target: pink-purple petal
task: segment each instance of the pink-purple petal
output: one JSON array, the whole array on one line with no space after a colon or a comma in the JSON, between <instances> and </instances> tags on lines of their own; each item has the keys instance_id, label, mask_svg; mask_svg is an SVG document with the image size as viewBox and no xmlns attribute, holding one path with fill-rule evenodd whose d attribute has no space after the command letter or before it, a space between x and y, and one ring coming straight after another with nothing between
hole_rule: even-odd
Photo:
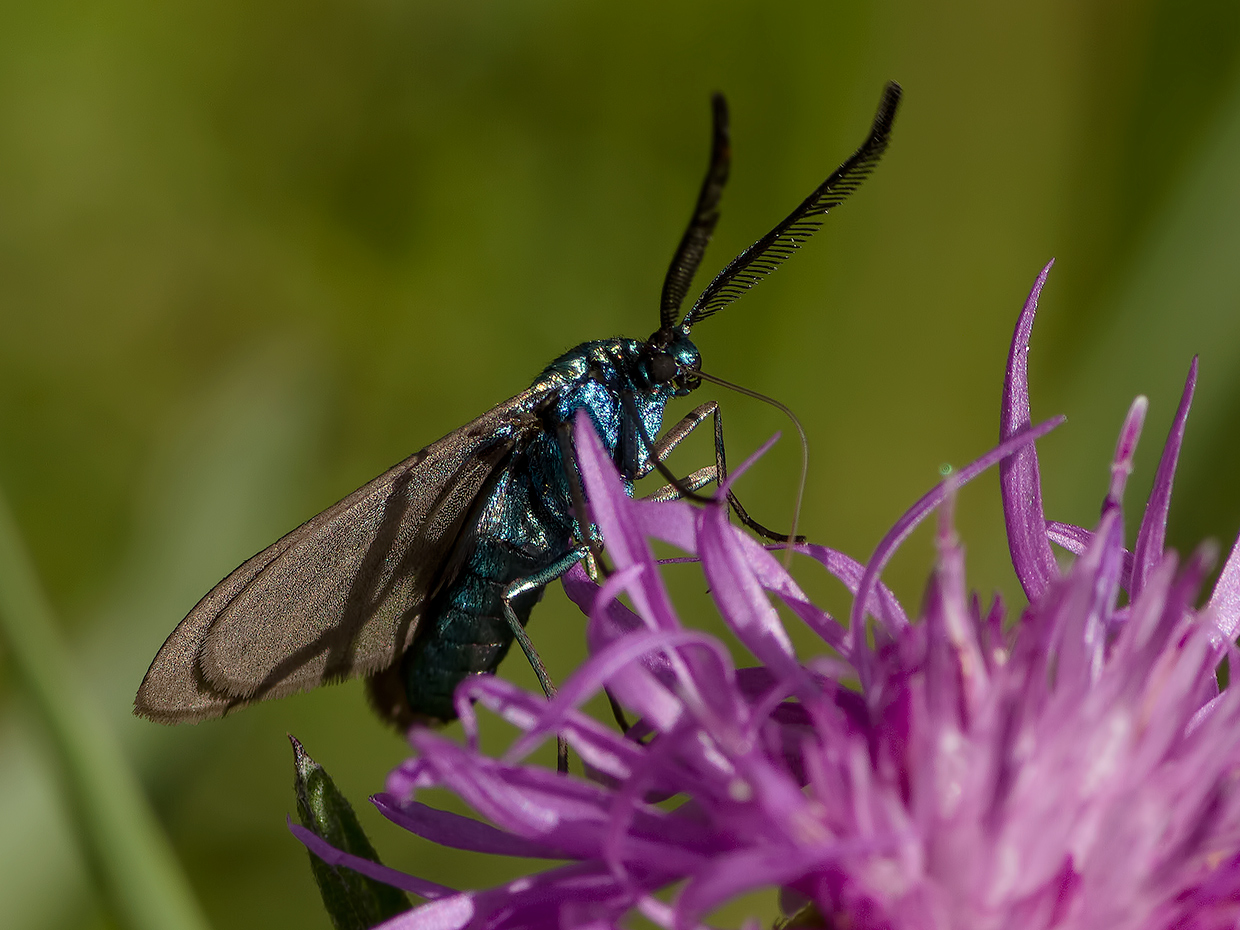
<instances>
[{"instance_id":1,"label":"pink-purple petal","mask_svg":"<svg viewBox=\"0 0 1240 930\"><path fill-rule=\"evenodd\" d=\"M1224 565L1207 606L1214 615L1218 628L1226 639L1231 640L1235 638L1240 627L1240 538L1237 538Z\"/></svg>"},{"instance_id":2,"label":"pink-purple petal","mask_svg":"<svg viewBox=\"0 0 1240 930\"><path fill-rule=\"evenodd\" d=\"M1198 360L1196 355L1192 361L1178 408L1167 438L1134 546L1132 580L1129 588L1132 598L1139 595L1150 572L1162 558L1173 482L1198 375Z\"/></svg>"},{"instance_id":3,"label":"pink-purple petal","mask_svg":"<svg viewBox=\"0 0 1240 930\"><path fill-rule=\"evenodd\" d=\"M704 571L712 596L728 624L752 653L779 674L791 678L802 674L791 641L766 593L753 572L727 518L727 510L715 505L705 511L699 539Z\"/></svg>"},{"instance_id":4,"label":"pink-purple petal","mask_svg":"<svg viewBox=\"0 0 1240 930\"><path fill-rule=\"evenodd\" d=\"M831 615L812 603L782 564L766 547L736 527L728 527L734 541L757 582L766 590L774 594L825 642L836 650L846 649L846 631Z\"/></svg>"},{"instance_id":5,"label":"pink-purple petal","mask_svg":"<svg viewBox=\"0 0 1240 930\"><path fill-rule=\"evenodd\" d=\"M850 616L853 657L864 685L869 675L868 649L866 645L864 620L865 610L882 571L897 549L912 533L916 528L945 498L947 492L945 483L940 483L930 490L905 513L879 543L867 564ZM1034 442L1061 424L1065 418L1057 417L1021 432L1006 440L986 454L961 469L953 477L953 486L958 487L967 484L987 469Z\"/></svg>"},{"instance_id":6,"label":"pink-purple petal","mask_svg":"<svg viewBox=\"0 0 1240 930\"><path fill-rule=\"evenodd\" d=\"M347 867L367 877L429 899L447 898L457 894L454 890L438 884L420 879L370 860L338 849L305 827L287 820L288 829L311 852L329 865Z\"/></svg>"},{"instance_id":7,"label":"pink-purple petal","mask_svg":"<svg viewBox=\"0 0 1240 930\"><path fill-rule=\"evenodd\" d=\"M850 556L825 546L807 543L798 546L796 550L816 560L832 575L838 579L855 597L865 574L865 566ZM891 634L900 628L909 625L906 612L890 589L880 581L875 587L866 606L866 611L881 621Z\"/></svg>"},{"instance_id":8,"label":"pink-purple petal","mask_svg":"<svg viewBox=\"0 0 1240 930\"><path fill-rule=\"evenodd\" d=\"M598 693L622 671L639 663L646 654L689 650L702 653L702 660L696 665L700 675L694 680L678 675L677 680L682 687L681 695L670 703L658 700L661 688L649 689L657 697L636 706L647 720L663 730L673 728L687 705L715 702L713 695L729 696L733 689L733 672L730 656L718 641L704 633L690 630L667 630L634 634L621 639L587 660L561 688L544 713L538 725L522 741L538 734L552 734L560 730L570 711Z\"/></svg>"},{"instance_id":9,"label":"pink-purple petal","mask_svg":"<svg viewBox=\"0 0 1240 930\"><path fill-rule=\"evenodd\" d=\"M1041 594L1058 574L1058 569L1045 534L1039 470L1036 448L1028 444L1000 463L1000 480L1009 547L1014 568L1027 597L1032 600ZM1053 259L1039 273L1018 319L1009 354L1000 415L1000 441L1008 440L1030 426L1031 416L1028 389L1028 351L1039 297L1053 263Z\"/></svg>"},{"instance_id":10,"label":"pink-purple petal","mask_svg":"<svg viewBox=\"0 0 1240 930\"><path fill-rule=\"evenodd\" d=\"M489 824L410 800L403 801L387 793L380 793L371 798L372 803L385 818L412 833L442 846L493 855L557 859L564 857L561 851L541 843L497 829Z\"/></svg>"},{"instance_id":11,"label":"pink-purple petal","mask_svg":"<svg viewBox=\"0 0 1240 930\"><path fill-rule=\"evenodd\" d=\"M474 893L462 893L426 904L386 921L373 930L459 930L469 925L477 913Z\"/></svg>"},{"instance_id":12,"label":"pink-purple petal","mask_svg":"<svg viewBox=\"0 0 1240 930\"><path fill-rule=\"evenodd\" d=\"M642 582L628 590L637 612L663 626L673 623L674 611L663 587L649 543L634 519L625 486L597 436L584 410L579 410L576 419L575 441L577 445L578 460L591 514L607 541L607 551L616 568L622 569L638 563L652 570L642 575Z\"/></svg>"},{"instance_id":13,"label":"pink-purple petal","mask_svg":"<svg viewBox=\"0 0 1240 930\"><path fill-rule=\"evenodd\" d=\"M1127 481L1133 469L1133 459L1143 428L1148 408L1148 399L1142 395L1134 399L1130 406L1119 435L1111 469L1112 478L1106 501L1104 506L1120 506Z\"/></svg>"},{"instance_id":14,"label":"pink-purple petal","mask_svg":"<svg viewBox=\"0 0 1240 930\"><path fill-rule=\"evenodd\" d=\"M1093 539L1093 532L1074 525L1055 521L1046 521L1047 539L1074 555L1080 556L1087 550ZM1121 585L1128 589L1133 565L1133 555L1125 549L1122 554L1123 564L1121 578Z\"/></svg>"}]
</instances>

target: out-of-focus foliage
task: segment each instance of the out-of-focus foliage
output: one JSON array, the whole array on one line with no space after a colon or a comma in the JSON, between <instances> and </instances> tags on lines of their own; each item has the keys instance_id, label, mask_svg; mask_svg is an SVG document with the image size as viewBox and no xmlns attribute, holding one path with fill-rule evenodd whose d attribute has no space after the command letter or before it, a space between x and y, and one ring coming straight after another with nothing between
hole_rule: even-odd
<instances>
[{"instance_id":1,"label":"out-of-focus foliage","mask_svg":"<svg viewBox=\"0 0 1240 930\"><path fill-rule=\"evenodd\" d=\"M1240 78L1240 11L1233 2L1057 0L1038 4L627 3L188 2L48 2L0 9L0 479L91 679L88 684L127 741L211 917L219 927L326 926L302 850L283 827L291 808L284 732L294 730L358 806L404 750L370 718L356 684L279 702L212 724L170 731L126 716L142 671L171 626L234 564L403 456L523 387L547 360L587 337L653 330L662 275L696 193L708 143L708 93L725 90L733 108L734 171L702 280L783 215L861 141L884 79L901 80L907 94L889 154L870 182L783 271L698 331L708 370L784 399L803 417L813 449L803 532L864 558L889 524L950 462L961 463L994 443L1003 357L1017 310L1039 267L1058 257L1033 342L1034 417L1066 412L1070 422L1042 445L1050 514L1089 526L1105 488L1107 457L1131 394L1150 393L1152 435L1166 431L1192 351L1202 352L1201 394L1189 428L1170 539L1183 550L1205 534L1231 541L1240 525L1240 429ZM0 656L0 907L12 928L102 925L32 726ZM960 500L971 575L1012 593L994 484L983 481ZM487 884L465 858L413 846L358 809L385 862L448 884ZM798 454L784 442L738 489L765 523L786 523ZM553 587L530 628L558 676L581 655L580 620ZM784 424L765 406L724 395L729 445L737 459ZM888 574L912 601L927 567L914 544ZM1150 483L1156 441L1148 441L1132 486L1134 502ZM700 464L700 445L677 456L682 471ZM513 660L505 672L532 684L532 675Z\"/></svg>"}]
</instances>

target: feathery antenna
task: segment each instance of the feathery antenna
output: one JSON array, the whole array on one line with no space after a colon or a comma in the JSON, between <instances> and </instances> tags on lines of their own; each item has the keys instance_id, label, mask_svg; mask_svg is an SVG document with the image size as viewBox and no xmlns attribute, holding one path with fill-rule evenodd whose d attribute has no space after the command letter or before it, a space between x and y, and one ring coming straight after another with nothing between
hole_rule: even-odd
<instances>
[{"instance_id":1,"label":"feathery antenna","mask_svg":"<svg viewBox=\"0 0 1240 930\"><path fill-rule=\"evenodd\" d=\"M710 161L691 220L674 255L663 284L660 309L660 332L670 333L676 325L681 306L701 261L719 217L718 205L729 174L731 152L727 103L722 94L717 93L712 96L713 130Z\"/></svg>"},{"instance_id":2,"label":"feathery antenna","mask_svg":"<svg viewBox=\"0 0 1240 930\"><path fill-rule=\"evenodd\" d=\"M733 302L786 261L821 225L823 216L853 193L871 172L886 149L902 91L897 83L889 82L886 86L869 135L861 147L828 178L785 219L726 266L703 292L685 317L682 325L687 329Z\"/></svg>"}]
</instances>

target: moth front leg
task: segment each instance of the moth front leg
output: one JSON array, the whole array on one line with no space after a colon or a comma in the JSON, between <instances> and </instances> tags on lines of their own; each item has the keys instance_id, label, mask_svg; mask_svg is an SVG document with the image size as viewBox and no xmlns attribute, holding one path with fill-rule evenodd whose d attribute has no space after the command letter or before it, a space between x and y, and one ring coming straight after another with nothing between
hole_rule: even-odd
<instances>
[{"instance_id":1,"label":"moth front leg","mask_svg":"<svg viewBox=\"0 0 1240 930\"><path fill-rule=\"evenodd\" d=\"M650 455L646 464L637 474L637 478L645 477L658 467L654 462L663 462L677 446L710 416L715 416L715 440L717 452L717 464L719 460L718 450L722 448L722 428L718 402L710 401L698 406L667 430L650 445ZM724 472L726 479L726 465Z\"/></svg>"},{"instance_id":2,"label":"moth front leg","mask_svg":"<svg viewBox=\"0 0 1240 930\"><path fill-rule=\"evenodd\" d=\"M713 420L716 465L699 469L682 479L675 480L651 494L648 499L659 501L675 500L684 498L701 499L695 492L713 480L721 484L726 482L728 473L722 423L722 413L717 402L711 401L697 407L650 445L649 462L639 477L657 469L666 476L672 477L663 464L667 456L686 438L709 417ZM790 542L789 536L772 531L751 517L734 492L728 490L728 503L741 523L760 535L777 542ZM803 542L804 538L798 537L796 542Z\"/></svg>"},{"instance_id":3,"label":"moth front leg","mask_svg":"<svg viewBox=\"0 0 1240 930\"><path fill-rule=\"evenodd\" d=\"M643 500L662 502L678 500L684 497L684 490L695 492L717 479L717 466L711 465L699 469L679 480L678 485L668 484L649 494L644 496Z\"/></svg>"}]
</instances>

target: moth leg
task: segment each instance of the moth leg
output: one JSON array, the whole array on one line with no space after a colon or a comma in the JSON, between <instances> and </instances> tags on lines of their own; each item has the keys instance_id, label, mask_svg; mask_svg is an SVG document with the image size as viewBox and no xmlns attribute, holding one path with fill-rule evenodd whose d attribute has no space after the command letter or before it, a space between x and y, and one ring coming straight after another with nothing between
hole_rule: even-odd
<instances>
[{"instance_id":1,"label":"moth leg","mask_svg":"<svg viewBox=\"0 0 1240 930\"><path fill-rule=\"evenodd\" d=\"M715 480L717 475L717 466L706 466L691 473L679 481L679 486L671 484L665 485L641 499L659 502L678 500L682 498L681 488L686 488L691 491L696 491Z\"/></svg>"},{"instance_id":2,"label":"moth leg","mask_svg":"<svg viewBox=\"0 0 1240 930\"><path fill-rule=\"evenodd\" d=\"M774 542L781 543L792 543L801 544L807 542L807 537L800 534L793 538L786 534L771 530L750 516L733 492L729 492L728 496L730 505L740 521L756 533Z\"/></svg>"},{"instance_id":3,"label":"moth leg","mask_svg":"<svg viewBox=\"0 0 1240 930\"><path fill-rule=\"evenodd\" d=\"M586 547L578 547L539 573L512 583L505 591L501 601L504 617L527 659L533 669L548 700L555 697L557 690L541 658L511 605L511 601L516 597L531 590L543 587L564 573L591 551ZM557 736L557 769L562 773L568 772L568 745L563 736Z\"/></svg>"},{"instance_id":4,"label":"moth leg","mask_svg":"<svg viewBox=\"0 0 1240 930\"><path fill-rule=\"evenodd\" d=\"M649 464L638 477L656 469L671 483L650 495L653 500L689 499L704 502L712 500L696 493L710 478L695 486L694 481L705 474L709 468L699 469L684 479L677 478L663 463L668 454L709 417L713 418L715 454L714 478L721 486L728 478L721 411L717 402L711 401L697 407L672 427L658 441L650 441L630 396L623 395L626 407L650 453ZM799 536L793 541L786 535L770 530L750 516L735 494L728 490L728 503L741 523L763 537L778 542L804 542L806 538Z\"/></svg>"},{"instance_id":5,"label":"moth leg","mask_svg":"<svg viewBox=\"0 0 1240 930\"><path fill-rule=\"evenodd\" d=\"M729 490L727 495L729 504L740 522L758 534L773 541L786 543L791 542L802 543L806 541L805 537L799 536L794 540L787 535L770 530L750 516L733 491ZM716 458L717 479L720 485L726 482L728 473L726 461L721 411L716 403L712 412L714 429L714 439Z\"/></svg>"},{"instance_id":6,"label":"moth leg","mask_svg":"<svg viewBox=\"0 0 1240 930\"><path fill-rule=\"evenodd\" d=\"M585 569L591 580L597 584L600 583L600 578L604 578L609 574L609 570L600 558L596 557L595 553L592 551L587 554L583 560L585 564Z\"/></svg>"},{"instance_id":7,"label":"moth leg","mask_svg":"<svg viewBox=\"0 0 1240 930\"><path fill-rule=\"evenodd\" d=\"M714 415L718 418L718 402L710 401L698 406L660 436L652 444L648 444L652 461L639 471L637 478L643 477L655 469L654 461L662 461L709 416ZM716 430L721 441L721 426Z\"/></svg>"},{"instance_id":8,"label":"moth leg","mask_svg":"<svg viewBox=\"0 0 1240 930\"><path fill-rule=\"evenodd\" d=\"M610 689L605 687L604 691L608 699L613 716L615 721L622 732L627 733L631 726L620 704Z\"/></svg>"},{"instance_id":9,"label":"moth leg","mask_svg":"<svg viewBox=\"0 0 1240 930\"><path fill-rule=\"evenodd\" d=\"M713 498L700 495L690 488L667 467L663 461L671 451L713 412L717 415L717 402L709 402L698 407L666 432L660 441L652 440L645 428L630 391L620 392L620 400L626 420L648 450L647 463L635 472L634 481L657 470L678 493L679 497L704 503L712 502ZM717 445L721 438L720 426L716 425Z\"/></svg>"}]
</instances>

